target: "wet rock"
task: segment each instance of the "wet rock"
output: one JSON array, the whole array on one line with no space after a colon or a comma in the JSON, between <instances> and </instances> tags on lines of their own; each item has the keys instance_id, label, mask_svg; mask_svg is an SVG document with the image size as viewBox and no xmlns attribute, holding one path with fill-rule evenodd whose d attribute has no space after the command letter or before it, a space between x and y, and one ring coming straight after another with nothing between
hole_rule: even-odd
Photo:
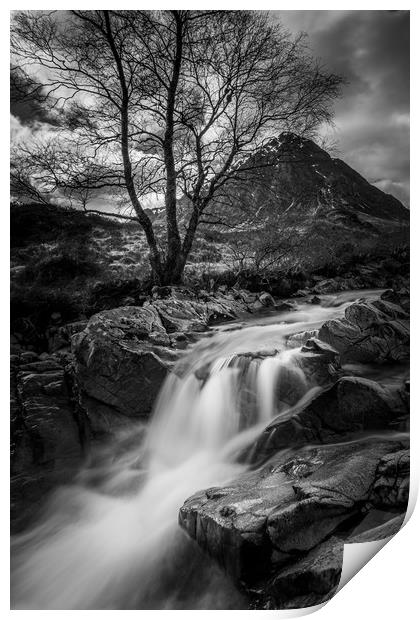
<instances>
[{"instance_id":1,"label":"wet rock","mask_svg":"<svg viewBox=\"0 0 420 620\"><path fill-rule=\"evenodd\" d=\"M263 293L259 295L259 300L265 308L266 307L274 307L275 305L275 301L273 297L269 293L265 292L263 292Z\"/></svg>"},{"instance_id":2,"label":"wet rock","mask_svg":"<svg viewBox=\"0 0 420 620\"><path fill-rule=\"evenodd\" d=\"M11 473L11 511L12 529L19 529L31 518L47 492L54 487L71 479L81 464L88 438L86 422L75 409L65 370L53 359L24 364L17 367L12 382L12 450Z\"/></svg>"},{"instance_id":3,"label":"wet rock","mask_svg":"<svg viewBox=\"0 0 420 620\"><path fill-rule=\"evenodd\" d=\"M140 308L127 307L101 312L90 319L85 330L73 336L72 347L75 358L74 370L80 398L80 403L86 411L93 428L97 432L109 432L113 427L126 423L128 418L140 418L148 416L162 384L176 356L168 347L170 341L156 308L149 304Z\"/></svg>"},{"instance_id":4,"label":"wet rock","mask_svg":"<svg viewBox=\"0 0 420 620\"><path fill-rule=\"evenodd\" d=\"M297 359L299 364L303 369L306 377L312 385L326 386L335 382L341 376L340 358L339 353L334 349L325 343L314 337L306 341L305 345L301 347L301 354Z\"/></svg>"},{"instance_id":5,"label":"wet rock","mask_svg":"<svg viewBox=\"0 0 420 620\"><path fill-rule=\"evenodd\" d=\"M308 368L303 365L304 369L302 373L297 365L297 367L285 365L286 366L282 366L278 374L278 379L274 394L274 408L279 412L286 410L295 405L304 395L307 389L307 378L304 373L310 374L308 372Z\"/></svg>"},{"instance_id":6,"label":"wet rock","mask_svg":"<svg viewBox=\"0 0 420 620\"><path fill-rule=\"evenodd\" d=\"M315 295L309 300L311 304L316 305L322 304L321 303L321 299L319 297Z\"/></svg>"},{"instance_id":7,"label":"wet rock","mask_svg":"<svg viewBox=\"0 0 420 620\"><path fill-rule=\"evenodd\" d=\"M365 431L391 429L398 428L408 415L407 407L398 393L385 389L376 382L361 378L343 377L331 387L321 393L314 396L311 401L286 419L274 420L264 431L251 449L248 458L253 462L260 462L270 457L280 450L309 443L314 444L338 441L347 435Z\"/></svg>"},{"instance_id":8,"label":"wet rock","mask_svg":"<svg viewBox=\"0 0 420 620\"><path fill-rule=\"evenodd\" d=\"M292 302L284 301L274 307L276 308L275 309L282 312L288 312L297 310L297 306L296 302Z\"/></svg>"},{"instance_id":9,"label":"wet rock","mask_svg":"<svg viewBox=\"0 0 420 620\"><path fill-rule=\"evenodd\" d=\"M179 521L187 533L235 579L250 589L269 578L273 570L296 562L334 533L352 521L368 507L371 488L375 481L378 464L383 457L401 449L402 444L394 440L362 440L352 443L278 452L263 467L243 474L227 486L199 492L187 500L180 510ZM319 561L319 568L329 564ZM291 590L287 597L296 595ZM326 580L325 591L330 589Z\"/></svg>"},{"instance_id":10,"label":"wet rock","mask_svg":"<svg viewBox=\"0 0 420 620\"><path fill-rule=\"evenodd\" d=\"M303 347L302 345L301 351L305 353L309 352L313 352L322 354L327 356L330 362L335 361L338 355L337 351L322 341L314 337L310 337L307 341Z\"/></svg>"},{"instance_id":11,"label":"wet rock","mask_svg":"<svg viewBox=\"0 0 420 620\"><path fill-rule=\"evenodd\" d=\"M409 355L409 327L407 317L401 308L396 308L387 302L376 304L365 302L358 302L347 307L345 311L345 318L326 321L319 331L319 338L328 343L341 353L341 363L352 362L384 362L388 361L397 362L407 360Z\"/></svg>"},{"instance_id":12,"label":"wet rock","mask_svg":"<svg viewBox=\"0 0 420 620\"><path fill-rule=\"evenodd\" d=\"M289 348L295 348L300 347L306 343L309 339L314 338L318 338L319 330L309 330L294 334L289 337L286 342L286 346Z\"/></svg>"}]
</instances>

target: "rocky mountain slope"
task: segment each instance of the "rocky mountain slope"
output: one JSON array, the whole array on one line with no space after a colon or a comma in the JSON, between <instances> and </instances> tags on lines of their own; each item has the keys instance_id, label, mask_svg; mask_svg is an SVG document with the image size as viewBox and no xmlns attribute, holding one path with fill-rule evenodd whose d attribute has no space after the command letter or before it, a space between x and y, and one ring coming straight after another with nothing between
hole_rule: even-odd
<instances>
[{"instance_id":1,"label":"rocky mountain slope","mask_svg":"<svg viewBox=\"0 0 420 620\"><path fill-rule=\"evenodd\" d=\"M324 218L328 220L345 221L354 226L380 225L380 220L397 223L404 223L409 221L409 211L399 200L375 187L342 160L332 157L312 140L300 137L292 133L283 133L270 141L257 153L241 163L237 170L238 180L227 186L224 191L224 197L228 196L232 203L238 210L249 217L257 215L260 220L265 216L272 214L280 214L302 218Z\"/></svg>"}]
</instances>

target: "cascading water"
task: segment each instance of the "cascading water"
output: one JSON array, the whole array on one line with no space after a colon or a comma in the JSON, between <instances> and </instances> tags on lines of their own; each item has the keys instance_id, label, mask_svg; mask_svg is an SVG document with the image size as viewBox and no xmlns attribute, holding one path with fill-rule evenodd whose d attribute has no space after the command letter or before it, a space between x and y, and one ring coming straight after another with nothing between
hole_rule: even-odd
<instances>
[{"instance_id":1,"label":"cascading water","mask_svg":"<svg viewBox=\"0 0 420 620\"><path fill-rule=\"evenodd\" d=\"M225 483L246 469L246 465L236 462L236 455L252 442L269 421L278 414L285 415L314 385L309 382L299 364L299 349L286 349L285 338L290 334L317 327L325 320L344 311L342 307L317 307L266 319L260 325L220 332L209 339L203 339L185 357L166 381L157 402L150 426L145 434L134 428L128 432L135 439L137 431L140 438L134 448L124 450L128 433L121 435L101 458L82 471L72 485L58 490L51 496L37 525L14 539L12 547L12 607L22 609L81 609L222 608L241 606L241 596L215 566L199 552L179 528L177 522L179 508L187 498L200 489Z\"/></svg>"}]
</instances>

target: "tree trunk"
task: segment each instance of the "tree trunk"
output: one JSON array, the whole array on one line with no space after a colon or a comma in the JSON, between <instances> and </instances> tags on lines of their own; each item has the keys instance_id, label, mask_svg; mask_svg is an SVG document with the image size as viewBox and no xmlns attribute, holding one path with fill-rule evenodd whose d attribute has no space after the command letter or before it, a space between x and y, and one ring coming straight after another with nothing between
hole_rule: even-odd
<instances>
[{"instance_id":1,"label":"tree trunk","mask_svg":"<svg viewBox=\"0 0 420 620\"><path fill-rule=\"evenodd\" d=\"M197 203L193 203L193 210L185 237L182 246L180 246L176 254L172 255L171 260L167 260L162 272L162 285L175 284L182 282L184 269L194 241L196 231L198 226L200 209L198 201Z\"/></svg>"},{"instance_id":2,"label":"tree trunk","mask_svg":"<svg viewBox=\"0 0 420 620\"><path fill-rule=\"evenodd\" d=\"M120 108L121 126L121 152L123 163L124 177L127 190L138 220L145 233L149 248L149 260L151 267L153 279L159 283L163 275L163 268L161 258L156 241L151 220L143 209L138 198L135 187L129 150L129 117L128 113L129 103L129 95L123 65L113 37L109 15L109 11L104 11L106 27L107 38L116 63L121 89L121 104Z\"/></svg>"},{"instance_id":3,"label":"tree trunk","mask_svg":"<svg viewBox=\"0 0 420 620\"><path fill-rule=\"evenodd\" d=\"M177 219L177 178L173 148L174 130L174 115L176 96L180 74L182 60L183 40L183 21L178 11L172 11L176 25L176 40L175 55L173 61L173 69L168 91L166 114L166 126L163 144L163 149L166 174L165 208L166 212L167 230L167 256L164 271L169 273L173 270L177 271L181 250L181 242Z\"/></svg>"},{"instance_id":4,"label":"tree trunk","mask_svg":"<svg viewBox=\"0 0 420 620\"><path fill-rule=\"evenodd\" d=\"M156 278L159 284L163 286L174 284L180 284L183 279L183 274L186 262L186 257L180 252L174 261L171 263L167 260L159 273Z\"/></svg>"}]
</instances>

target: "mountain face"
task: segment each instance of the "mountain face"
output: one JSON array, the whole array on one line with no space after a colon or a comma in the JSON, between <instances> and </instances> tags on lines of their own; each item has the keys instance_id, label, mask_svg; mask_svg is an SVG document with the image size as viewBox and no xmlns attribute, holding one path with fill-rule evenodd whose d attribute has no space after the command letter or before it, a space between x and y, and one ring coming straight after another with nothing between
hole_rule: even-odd
<instances>
[{"instance_id":1,"label":"mountain face","mask_svg":"<svg viewBox=\"0 0 420 620\"><path fill-rule=\"evenodd\" d=\"M241 212L250 216L257 213L262 217L271 213L282 214L299 217L319 218L369 227L376 224L378 219L403 224L409 221L409 211L400 201L371 184L342 160L333 158L311 140L303 138L291 133L283 133L268 143L257 153L242 163L237 170L238 180L227 185L224 192Z\"/></svg>"}]
</instances>

